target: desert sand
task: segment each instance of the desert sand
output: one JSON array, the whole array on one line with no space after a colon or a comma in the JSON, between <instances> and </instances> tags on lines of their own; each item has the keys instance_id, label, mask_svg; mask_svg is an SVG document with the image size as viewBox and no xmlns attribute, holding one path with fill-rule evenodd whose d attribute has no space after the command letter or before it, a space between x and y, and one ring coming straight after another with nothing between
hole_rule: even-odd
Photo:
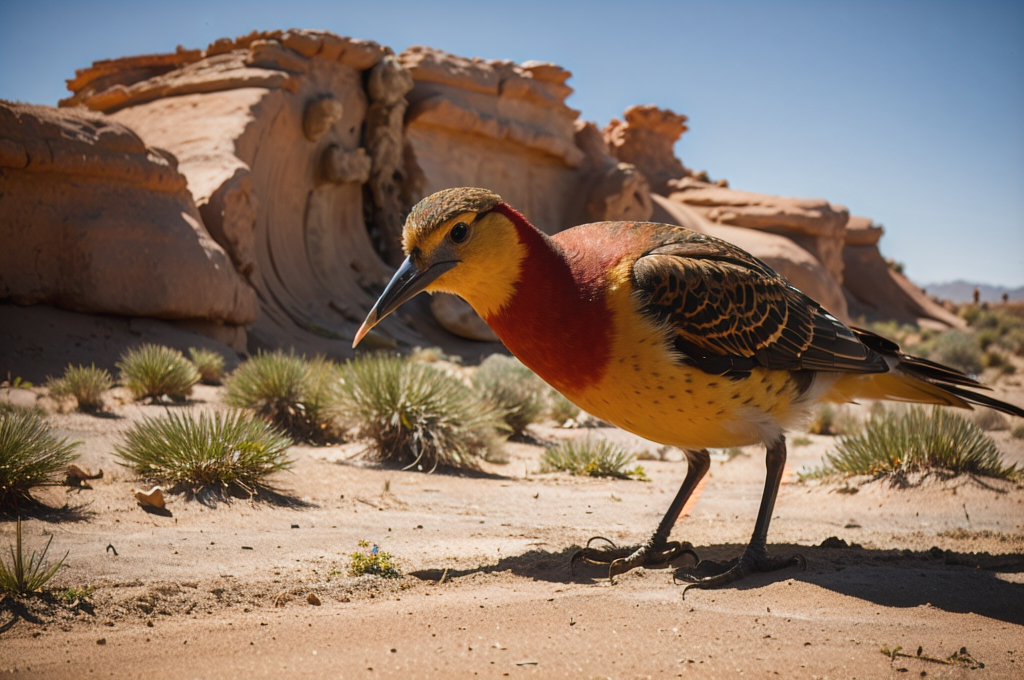
<instances>
[{"instance_id":1,"label":"desert sand","mask_svg":"<svg viewBox=\"0 0 1024 680\"><path fill-rule=\"evenodd\" d=\"M94 587L91 600L73 607L52 597L1 605L0 672L19 678L246 678L761 677L810 678L951 677L1020 678L1024 668L1024 489L1012 483L964 477L948 480L929 477L906 489L857 479L848 484L798 481L798 470L818 466L834 439L810 435L790 449L787 474L769 536L771 552L804 554L808 567L755 576L718 591L683 590L668 570L636 570L610 583L601 567L585 566L572 578L568 562L575 549L597 534L623 544L642 540L652 531L686 473L678 451L642 463L651 481L606 480L539 472L540 442L578 436L609 436L639 452L656 447L617 430L532 426L533 443L508 443L508 462L470 473L401 471L365 460L360 443L290 449L295 468L274 478L278 496L205 503L170 494L166 514L146 513L131 494L143 486L113 455L121 433L137 418L179 408L221 409L222 387L198 386L188 406L140 405L115 398L102 415L51 414L57 433L82 442L80 466L105 472L89 489L46 488L39 497L60 510L24 521L27 546L38 550L52 534L51 557L70 552L53 588ZM738 556L750 535L763 483L763 449L748 447L736 455L716 454L707 483L672 535L693 543L703 560L723 562ZM348 565L363 540L393 555L403 577L348 576ZM1004 432L993 433L1007 461L1024 465L1024 442ZM0 525L1 544L13 543L14 523ZM939 663L964 649L960 662Z\"/></svg>"}]
</instances>

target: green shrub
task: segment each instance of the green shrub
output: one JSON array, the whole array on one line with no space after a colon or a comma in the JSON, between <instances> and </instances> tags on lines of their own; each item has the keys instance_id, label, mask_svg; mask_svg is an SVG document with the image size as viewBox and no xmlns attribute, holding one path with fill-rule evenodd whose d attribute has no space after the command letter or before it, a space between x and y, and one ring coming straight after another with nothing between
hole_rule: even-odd
<instances>
[{"instance_id":1,"label":"green shrub","mask_svg":"<svg viewBox=\"0 0 1024 680\"><path fill-rule=\"evenodd\" d=\"M812 476L842 475L866 475L903 479L908 473L933 471L955 474L966 473L1010 479L1020 475L1015 466L1004 467L994 441L972 422L952 411L936 407L930 410L914 406L900 413L892 409L873 417L859 432L842 437L836 446L836 453L826 455L824 467Z\"/></svg>"},{"instance_id":2,"label":"green shrub","mask_svg":"<svg viewBox=\"0 0 1024 680\"><path fill-rule=\"evenodd\" d=\"M562 442L558 445L545 451L541 459L541 472L548 472L557 470L583 476L646 480L646 474L640 465L630 470L625 467L634 461L634 456L619 445L605 439L586 436Z\"/></svg>"},{"instance_id":3,"label":"green shrub","mask_svg":"<svg viewBox=\"0 0 1024 680\"><path fill-rule=\"evenodd\" d=\"M394 354L361 355L345 365L342 390L347 414L356 425L359 436L370 440L370 453L379 459L434 470L437 466L474 467L479 459L494 456L500 445L499 430L504 428L500 412L492 405L482 401L457 378L426 363L406 361Z\"/></svg>"},{"instance_id":4,"label":"green shrub","mask_svg":"<svg viewBox=\"0 0 1024 680\"><path fill-rule=\"evenodd\" d=\"M540 417L545 407L546 385L540 378L516 358L498 354L494 354L483 361L474 376L473 381L474 386L484 399L496 405L498 409L504 413L504 419L513 434L521 435L527 427Z\"/></svg>"},{"instance_id":5,"label":"green shrub","mask_svg":"<svg viewBox=\"0 0 1024 680\"><path fill-rule=\"evenodd\" d=\"M1011 433L1012 437L1018 439L1024 439L1024 424L1021 424L1014 427Z\"/></svg>"},{"instance_id":6,"label":"green shrub","mask_svg":"<svg viewBox=\"0 0 1024 680\"><path fill-rule=\"evenodd\" d=\"M271 353L261 352L239 366L226 381L227 392L226 402L230 405L251 410L297 439L314 442L334 438L337 434L330 428L338 411L341 371L335 363L321 357L308 362L304 357L278 350Z\"/></svg>"},{"instance_id":7,"label":"green shrub","mask_svg":"<svg viewBox=\"0 0 1024 680\"><path fill-rule=\"evenodd\" d=\"M23 501L32 502L31 489L38 486L61 484L65 468L79 456L73 451L80 442L70 443L65 439L58 439L52 435L48 424L34 411L15 410L0 414L0 510L13 508Z\"/></svg>"},{"instance_id":8,"label":"green shrub","mask_svg":"<svg viewBox=\"0 0 1024 680\"><path fill-rule=\"evenodd\" d=\"M51 395L58 397L73 396L76 400L79 409L89 411L102 409L102 393L112 387L112 380L110 375L105 369L97 368L94 364L87 367L69 365L61 378L49 380L49 388Z\"/></svg>"},{"instance_id":9,"label":"green shrub","mask_svg":"<svg viewBox=\"0 0 1024 680\"><path fill-rule=\"evenodd\" d=\"M218 491L233 491L237 488L253 494L269 474L289 468L293 463L284 454L293 441L264 421L239 411L222 414L200 413L197 418L192 412L178 413L172 411L159 418L147 417L133 425L124 435L123 443L115 447L116 455L140 477L192 491L207 489Z\"/></svg>"},{"instance_id":10,"label":"green shrub","mask_svg":"<svg viewBox=\"0 0 1024 680\"><path fill-rule=\"evenodd\" d=\"M377 546L373 545L369 552L357 551L350 555L351 561L349 569L349 575L357 577L367 574L376 575L386 578L400 578L401 574L394 562L391 554L379 550ZM364 549L369 548L370 544L366 541L360 541L359 546Z\"/></svg>"},{"instance_id":11,"label":"green shrub","mask_svg":"<svg viewBox=\"0 0 1024 680\"><path fill-rule=\"evenodd\" d=\"M123 355L117 365L120 372L120 380L132 393L136 399L168 397L178 400L184 399L191 391L194 384L199 381L200 375L193 365L177 350L168 347L149 344L145 344L137 348L130 349Z\"/></svg>"},{"instance_id":12,"label":"green shrub","mask_svg":"<svg viewBox=\"0 0 1024 680\"><path fill-rule=\"evenodd\" d=\"M15 595L24 595L41 593L43 587L63 565L69 553L67 553L53 565L46 564L46 555L53 538L52 534L40 554L33 552L26 563L23 546L22 533L22 524L20 516L17 521L15 546L8 546L11 559L10 565L0 558L0 592Z\"/></svg>"},{"instance_id":13,"label":"green shrub","mask_svg":"<svg viewBox=\"0 0 1024 680\"><path fill-rule=\"evenodd\" d=\"M581 409L559 392L553 389L548 389L548 415L559 425L563 425L569 420L578 418L581 412Z\"/></svg>"},{"instance_id":14,"label":"green shrub","mask_svg":"<svg viewBox=\"0 0 1024 680\"><path fill-rule=\"evenodd\" d=\"M209 384L219 384L223 378L224 374L225 364L224 357L219 353L215 351L203 348L190 347L188 351L190 360L200 375L202 382Z\"/></svg>"},{"instance_id":15,"label":"green shrub","mask_svg":"<svg viewBox=\"0 0 1024 680\"><path fill-rule=\"evenodd\" d=\"M957 369L969 374L978 375L983 369L981 349L972 334L956 330L950 330L941 334L936 338L929 358L934 361Z\"/></svg>"}]
</instances>

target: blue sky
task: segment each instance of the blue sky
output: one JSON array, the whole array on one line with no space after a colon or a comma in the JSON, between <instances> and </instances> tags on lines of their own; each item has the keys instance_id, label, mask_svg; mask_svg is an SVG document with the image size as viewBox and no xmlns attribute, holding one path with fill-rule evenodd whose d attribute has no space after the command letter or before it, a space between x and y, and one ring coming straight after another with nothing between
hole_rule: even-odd
<instances>
[{"instance_id":1,"label":"blue sky","mask_svg":"<svg viewBox=\"0 0 1024 680\"><path fill-rule=\"evenodd\" d=\"M61 2L0 0L0 97L50 105L65 95L64 80L93 60L203 46L217 38L266 29L305 27L371 39L400 51L412 44L425 44L465 56L555 62L573 71L571 105L602 126L632 103L655 103L690 116L690 129L676 149L685 164L728 179L733 187L772 194L827 198L886 225L882 252L905 263L910 277L922 284L963 278L990 284L1024 286L1024 2L466 2L310 1L270 2Z\"/></svg>"}]
</instances>

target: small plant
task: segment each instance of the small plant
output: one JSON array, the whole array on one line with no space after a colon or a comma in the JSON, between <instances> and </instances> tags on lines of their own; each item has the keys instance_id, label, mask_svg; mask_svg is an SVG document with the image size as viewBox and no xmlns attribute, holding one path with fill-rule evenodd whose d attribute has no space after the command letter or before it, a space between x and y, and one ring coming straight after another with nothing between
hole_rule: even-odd
<instances>
[{"instance_id":1,"label":"small plant","mask_svg":"<svg viewBox=\"0 0 1024 680\"><path fill-rule=\"evenodd\" d=\"M358 551L351 554L351 563L349 569L349 575L357 577L367 574L380 576L384 578L400 578L401 574L394 562L391 554L379 550L378 545L373 545L369 552ZM367 541L359 541L359 546L364 549L371 547Z\"/></svg>"},{"instance_id":2,"label":"small plant","mask_svg":"<svg viewBox=\"0 0 1024 680\"><path fill-rule=\"evenodd\" d=\"M84 601L88 601L94 595L94 588L91 586L77 586L68 588L60 592L59 596L66 604L71 605L77 602Z\"/></svg>"},{"instance_id":3,"label":"small plant","mask_svg":"<svg viewBox=\"0 0 1024 680\"><path fill-rule=\"evenodd\" d=\"M501 413L490 404L483 402L457 378L426 363L406 361L396 355L376 354L360 356L345 365L342 389L347 413L358 426L358 435L369 440L372 454L380 459L433 470L439 465L459 467L474 467L478 459L494 457L501 441L497 431L503 428Z\"/></svg>"},{"instance_id":4,"label":"small plant","mask_svg":"<svg viewBox=\"0 0 1024 680\"><path fill-rule=\"evenodd\" d=\"M581 409L559 392L553 389L548 389L548 411L550 418L560 425L564 425L568 421L579 417Z\"/></svg>"},{"instance_id":5,"label":"small plant","mask_svg":"<svg viewBox=\"0 0 1024 680\"><path fill-rule=\"evenodd\" d=\"M810 445L813 443L812 440L807 437L802 436L798 436L791 440L791 444L795 447L801 447Z\"/></svg>"},{"instance_id":6,"label":"small plant","mask_svg":"<svg viewBox=\"0 0 1024 680\"><path fill-rule=\"evenodd\" d=\"M1018 439L1024 439L1024 424L1021 424L1014 427L1011 433L1011 437Z\"/></svg>"},{"instance_id":7,"label":"small plant","mask_svg":"<svg viewBox=\"0 0 1024 680\"><path fill-rule=\"evenodd\" d=\"M15 410L0 414L0 510L16 507L22 501L32 502L31 491L32 487L62 484L62 475L67 466L79 456L74 451L79 442L70 443L65 439L58 439L52 435L48 424L34 411Z\"/></svg>"},{"instance_id":8,"label":"small plant","mask_svg":"<svg viewBox=\"0 0 1024 680\"><path fill-rule=\"evenodd\" d=\"M473 379L473 384L483 398L495 404L504 414L504 420L514 435L522 435L527 427L539 418L545 407L546 386L540 378L516 358L494 353L481 363Z\"/></svg>"},{"instance_id":9,"label":"small plant","mask_svg":"<svg viewBox=\"0 0 1024 680\"><path fill-rule=\"evenodd\" d=\"M169 347L150 344L145 344L139 347L128 350L117 364L120 374L120 380L132 393L136 399L167 397L181 401L190 393L193 386L200 378L199 372L179 351Z\"/></svg>"},{"instance_id":10,"label":"small plant","mask_svg":"<svg viewBox=\"0 0 1024 680\"><path fill-rule=\"evenodd\" d=\"M285 452L292 444L290 439L265 422L238 411L225 414L200 413L197 418L192 412L179 413L171 412L160 418L145 418L131 427L124 435L124 443L115 447L116 455L137 474L146 479L194 490L206 489L229 491L237 487L253 495L269 474L290 468L293 462L285 457Z\"/></svg>"},{"instance_id":11,"label":"small plant","mask_svg":"<svg viewBox=\"0 0 1024 680\"><path fill-rule=\"evenodd\" d=\"M309 362L304 357L278 350L271 353L261 352L238 367L227 381L226 401L230 405L255 411L258 415L298 439L308 441L321 441L335 436L329 430L338 408L341 374L339 366L320 356Z\"/></svg>"},{"instance_id":12,"label":"small plant","mask_svg":"<svg viewBox=\"0 0 1024 680\"><path fill-rule=\"evenodd\" d=\"M201 381L207 384L219 384L223 378L224 374L225 364L224 357L219 353L215 351L203 348L190 347L188 351L190 360L200 375Z\"/></svg>"},{"instance_id":13,"label":"small plant","mask_svg":"<svg viewBox=\"0 0 1024 680\"><path fill-rule=\"evenodd\" d=\"M98 368L93 364L88 367L68 365L62 377L48 381L51 395L58 397L72 396L76 399L79 410L92 411L102 408L102 393L112 387L112 380L110 374L104 369Z\"/></svg>"},{"instance_id":14,"label":"small plant","mask_svg":"<svg viewBox=\"0 0 1024 680\"><path fill-rule=\"evenodd\" d=\"M53 538L52 534L40 554L33 552L26 563L22 537L22 524L20 516L17 521L15 546L8 546L11 559L11 565L0 559L0 591L14 595L24 595L41 593L43 587L63 565L69 553L67 553L53 565L48 565L45 558Z\"/></svg>"},{"instance_id":15,"label":"small plant","mask_svg":"<svg viewBox=\"0 0 1024 680\"><path fill-rule=\"evenodd\" d=\"M557 446L546 450L541 459L541 472L547 472L557 470L569 472L574 475L597 477L608 477L646 481L648 476L640 465L630 470L625 467L634 461L634 456L619 445L600 438L592 438L588 436L564 441Z\"/></svg>"},{"instance_id":16,"label":"small plant","mask_svg":"<svg viewBox=\"0 0 1024 680\"><path fill-rule=\"evenodd\" d=\"M938 471L954 475L965 473L1008 479L1014 479L1020 475L1015 465L1004 467L994 441L971 421L950 411L936 407L930 410L919 407L912 407L900 413L890 409L872 418L859 432L842 437L837 445L835 454L826 455L824 468L811 473L808 477L838 475L842 476L867 475L903 480L908 473Z\"/></svg>"}]
</instances>

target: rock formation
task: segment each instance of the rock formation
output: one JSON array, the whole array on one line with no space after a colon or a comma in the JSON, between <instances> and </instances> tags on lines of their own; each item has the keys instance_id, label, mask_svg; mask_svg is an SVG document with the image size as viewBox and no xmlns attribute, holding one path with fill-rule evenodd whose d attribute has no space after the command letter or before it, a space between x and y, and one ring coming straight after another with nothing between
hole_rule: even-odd
<instances>
[{"instance_id":1,"label":"rock formation","mask_svg":"<svg viewBox=\"0 0 1024 680\"><path fill-rule=\"evenodd\" d=\"M875 225L870 218L854 216L849 219L845 232L844 265L847 273L844 286L851 315L872 320L894 320L903 324L909 324L936 329L966 327L964 319L950 312L934 302L909 280L892 269L882 256L878 248L878 243L884 233L882 227Z\"/></svg>"},{"instance_id":2,"label":"rock formation","mask_svg":"<svg viewBox=\"0 0 1024 680\"><path fill-rule=\"evenodd\" d=\"M225 340L244 348L244 325L257 321L258 309L254 292L237 273L225 251L208 235L173 154L147 145L130 129L106 117L78 109L58 109L0 102L0 244L0 297L22 305L49 304L77 311L184 320L209 327Z\"/></svg>"},{"instance_id":3,"label":"rock formation","mask_svg":"<svg viewBox=\"0 0 1024 680\"><path fill-rule=\"evenodd\" d=\"M758 256L842 319L851 314L957 326L959 322L886 267L876 246L882 230L823 200L780 198L731 189L685 167L672 149L686 129L686 117L651 105L635 106L601 130L567 105L569 71L551 63L471 59L417 46L396 56L388 47L322 32L292 30L264 32L215 42L204 49L100 61L76 73L61 109L3 104L0 113L0 302L43 303L78 311L172 320L177 328L207 335L242 351L270 346L348 357L352 335L402 257L398 242L405 214L423 195L452 186L485 186L497 192L549 234L586 221L657 219L731 240ZM461 339L494 340L488 328L457 298L416 301L386 320L368 340L368 346L441 345L470 359L498 348Z\"/></svg>"}]
</instances>

